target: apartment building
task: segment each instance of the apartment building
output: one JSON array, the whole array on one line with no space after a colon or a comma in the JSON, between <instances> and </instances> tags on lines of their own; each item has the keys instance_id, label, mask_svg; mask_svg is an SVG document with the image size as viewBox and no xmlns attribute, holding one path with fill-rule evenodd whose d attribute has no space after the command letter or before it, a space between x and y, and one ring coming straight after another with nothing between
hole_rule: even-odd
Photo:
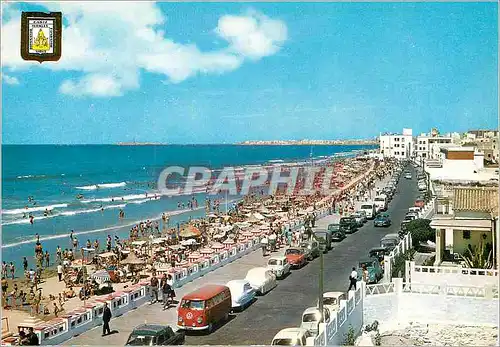
<instances>
[{"instance_id":1,"label":"apartment building","mask_svg":"<svg viewBox=\"0 0 500 347\"><path fill-rule=\"evenodd\" d=\"M431 158L431 152L434 145L449 144L453 143L453 138L451 135L447 136L443 136L436 134L426 135L428 134L422 134L417 136L415 146L415 156L423 160Z\"/></svg>"},{"instance_id":2,"label":"apartment building","mask_svg":"<svg viewBox=\"0 0 500 347\"><path fill-rule=\"evenodd\" d=\"M400 159L408 159L413 157L414 151L413 153L414 147L413 140L412 129L403 129L403 132L400 134L394 134L390 133L386 134L380 134L379 138L380 146L380 153L385 157L390 157Z\"/></svg>"}]
</instances>

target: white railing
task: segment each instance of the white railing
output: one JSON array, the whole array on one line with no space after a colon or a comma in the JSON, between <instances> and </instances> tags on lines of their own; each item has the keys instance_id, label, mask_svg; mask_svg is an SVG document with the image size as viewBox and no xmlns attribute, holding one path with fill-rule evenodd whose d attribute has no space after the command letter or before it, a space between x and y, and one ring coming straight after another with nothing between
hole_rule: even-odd
<instances>
[{"instance_id":1,"label":"white railing","mask_svg":"<svg viewBox=\"0 0 500 347\"><path fill-rule=\"evenodd\" d=\"M423 283L427 284L448 285L458 286L462 285L477 286L479 287L487 285L494 286L498 284L499 276L499 271L494 269L463 268L459 266L454 267L436 266L421 266L417 265L413 262L408 261L406 264L406 271L407 269L406 280L409 282Z\"/></svg>"},{"instance_id":2,"label":"white railing","mask_svg":"<svg viewBox=\"0 0 500 347\"><path fill-rule=\"evenodd\" d=\"M359 335L363 322L363 293L365 285L362 281L361 285L354 291L349 291L348 296L348 300L340 300L339 310L331 315L330 320L327 324L320 324L320 331L314 340L314 346L340 345L344 344L345 334L352 328L356 337Z\"/></svg>"},{"instance_id":3,"label":"white railing","mask_svg":"<svg viewBox=\"0 0 500 347\"><path fill-rule=\"evenodd\" d=\"M419 218L422 219L431 219L433 216L435 212L435 198L433 198L426 204L425 204L421 211L419 213Z\"/></svg>"},{"instance_id":4,"label":"white railing","mask_svg":"<svg viewBox=\"0 0 500 347\"><path fill-rule=\"evenodd\" d=\"M389 255L384 256L384 282L389 283L392 278L392 267L394 258L400 254L404 254L405 253L412 248L412 241L411 234L407 233L400 241L398 245L391 251Z\"/></svg>"},{"instance_id":5,"label":"white railing","mask_svg":"<svg viewBox=\"0 0 500 347\"><path fill-rule=\"evenodd\" d=\"M365 295L375 295L386 294L390 294L395 292L395 286L393 282L389 283L382 283L376 284L366 285L366 288Z\"/></svg>"}]
</instances>

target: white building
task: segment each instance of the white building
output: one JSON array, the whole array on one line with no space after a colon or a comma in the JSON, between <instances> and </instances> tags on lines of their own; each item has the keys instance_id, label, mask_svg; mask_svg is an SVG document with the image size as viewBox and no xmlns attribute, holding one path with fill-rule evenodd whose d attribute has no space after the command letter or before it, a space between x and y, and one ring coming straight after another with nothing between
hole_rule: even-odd
<instances>
[{"instance_id":1,"label":"white building","mask_svg":"<svg viewBox=\"0 0 500 347\"><path fill-rule=\"evenodd\" d=\"M391 157L399 159L411 158L413 155L413 142L412 129L403 129L403 134L381 134L379 138L380 142L380 153L385 157Z\"/></svg>"},{"instance_id":2,"label":"white building","mask_svg":"<svg viewBox=\"0 0 500 347\"><path fill-rule=\"evenodd\" d=\"M449 144L453 143L453 136L446 136L422 134L416 138L415 150L415 154L418 159L423 160L431 158L431 153L433 145L438 144Z\"/></svg>"}]
</instances>

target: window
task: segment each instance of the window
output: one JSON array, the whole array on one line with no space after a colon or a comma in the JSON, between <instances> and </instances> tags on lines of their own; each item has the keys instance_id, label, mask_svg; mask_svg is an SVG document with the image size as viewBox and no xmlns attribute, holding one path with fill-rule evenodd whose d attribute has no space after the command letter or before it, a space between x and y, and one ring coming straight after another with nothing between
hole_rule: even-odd
<instances>
[{"instance_id":1,"label":"window","mask_svg":"<svg viewBox=\"0 0 500 347\"><path fill-rule=\"evenodd\" d=\"M471 237L470 230L463 230L463 239L470 239Z\"/></svg>"}]
</instances>

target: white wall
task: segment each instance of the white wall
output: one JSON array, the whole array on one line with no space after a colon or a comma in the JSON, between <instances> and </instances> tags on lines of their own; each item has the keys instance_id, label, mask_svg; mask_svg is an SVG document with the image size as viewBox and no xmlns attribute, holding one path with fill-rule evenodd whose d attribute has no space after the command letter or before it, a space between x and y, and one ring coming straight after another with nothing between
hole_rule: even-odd
<instances>
[{"instance_id":1,"label":"white wall","mask_svg":"<svg viewBox=\"0 0 500 347\"><path fill-rule=\"evenodd\" d=\"M470 269L464 269L456 267L428 266L418 266L413 262L409 262L409 276L406 277L411 283L440 285L459 286L466 285L482 287L486 285L494 286L498 286L499 279L498 274L498 270Z\"/></svg>"}]
</instances>

